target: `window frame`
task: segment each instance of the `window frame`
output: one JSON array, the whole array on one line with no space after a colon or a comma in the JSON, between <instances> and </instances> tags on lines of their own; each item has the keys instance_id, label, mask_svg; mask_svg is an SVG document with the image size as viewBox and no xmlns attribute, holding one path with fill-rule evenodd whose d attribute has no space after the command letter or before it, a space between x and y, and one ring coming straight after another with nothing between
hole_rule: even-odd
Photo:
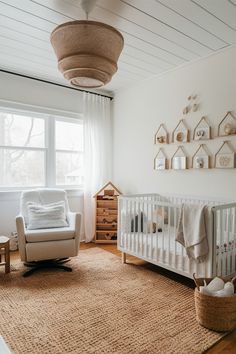
<instances>
[{"instance_id":1,"label":"window frame","mask_svg":"<svg viewBox=\"0 0 236 354\"><path fill-rule=\"evenodd\" d=\"M6 113L15 114L19 116L25 116L42 119L44 120L44 139L45 143L44 147L24 147L12 145L12 146L5 145L0 145L0 149L9 149L29 151L44 151L44 185L24 186L0 186L0 192L15 191L28 190L36 188L56 188L70 190L76 190L83 191L83 185L60 185L56 184L56 152L61 150L56 150L56 121L58 120L66 122L70 122L75 124L79 124L83 125L83 120L80 114L75 114L74 118L59 115L52 112L51 114L47 113L41 113L29 110L25 110L5 107L0 107L0 113ZM66 150L66 152L70 152L70 150Z\"/></svg>"}]
</instances>

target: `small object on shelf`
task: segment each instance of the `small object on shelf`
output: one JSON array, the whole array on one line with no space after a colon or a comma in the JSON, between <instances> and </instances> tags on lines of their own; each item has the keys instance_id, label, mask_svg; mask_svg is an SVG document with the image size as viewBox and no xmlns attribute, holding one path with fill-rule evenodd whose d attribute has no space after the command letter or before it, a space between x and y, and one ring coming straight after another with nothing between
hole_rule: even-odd
<instances>
[{"instance_id":1,"label":"small object on shelf","mask_svg":"<svg viewBox=\"0 0 236 354\"><path fill-rule=\"evenodd\" d=\"M155 135L155 142L153 143L157 144L159 143L162 144L168 144L168 133L164 125L165 124L161 124L158 129Z\"/></svg>"},{"instance_id":2,"label":"small object on shelf","mask_svg":"<svg viewBox=\"0 0 236 354\"><path fill-rule=\"evenodd\" d=\"M105 195L101 198L104 200L114 200L114 196L106 195Z\"/></svg>"},{"instance_id":3,"label":"small object on shelf","mask_svg":"<svg viewBox=\"0 0 236 354\"><path fill-rule=\"evenodd\" d=\"M167 157L164 152L162 148L160 148L154 160L154 169L157 170L163 170L168 169L168 164Z\"/></svg>"},{"instance_id":4,"label":"small object on shelf","mask_svg":"<svg viewBox=\"0 0 236 354\"><path fill-rule=\"evenodd\" d=\"M206 117L202 117L196 126L194 130L193 136L193 140L206 140L211 139L211 128L206 119Z\"/></svg>"},{"instance_id":5,"label":"small object on shelf","mask_svg":"<svg viewBox=\"0 0 236 354\"><path fill-rule=\"evenodd\" d=\"M196 151L192 158L192 168L197 169L207 169L209 168L210 156L205 145L201 144Z\"/></svg>"},{"instance_id":6,"label":"small object on shelf","mask_svg":"<svg viewBox=\"0 0 236 354\"><path fill-rule=\"evenodd\" d=\"M230 110L229 110L221 121L218 126L218 136L226 136L236 134L236 119Z\"/></svg>"},{"instance_id":7,"label":"small object on shelf","mask_svg":"<svg viewBox=\"0 0 236 354\"><path fill-rule=\"evenodd\" d=\"M106 235L105 233L105 239L107 240L111 240L111 236L108 232Z\"/></svg>"},{"instance_id":8,"label":"small object on shelf","mask_svg":"<svg viewBox=\"0 0 236 354\"><path fill-rule=\"evenodd\" d=\"M235 129L231 124L227 123L224 127L224 133L227 135L233 134L235 133Z\"/></svg>"},{"instance_id":9,"label":"small object on shelf","mask_svg":"<svg viewBox=\"0 0 236 354\"><path fill-rule=\"evenodd\" d=\"M177 143L175 142L180 142L184 143L189 141L189 131L186 125L183 120L180 120L178 124L174 130L172 134L172 142Z\"/></svg>"},{"instance_id":10,"label":"small object on shelf","mask_svg":"<svg viewBox=\"0 0 236 354\"><path fill-rule=\"evenodd\" d=\"M120 192L110 181L105 186L96 193L94 197L96 201L96 216L95 243L116 243L117 237L117 226L118 202L117 197L122 194Z\"/></svg>"},{"instance_id":11,"label":"small object on shelf","mask_svg":"<svg viewBox=\"0 0 236 354\"><path fill-rule=\"evenodd\" d=\"M235 153L233 149L228 141L224 141L217 153L215 155L215 168L235 168Z\"/></svg>"},{"instance_id":12,"label":"small object on shelf","mask_svg":"<svg viewBox=\"0 0 236 354\"><path fill-rule=\"evenodd\" d=\"M104 190L104 195L109 196L114 196L114 190Z\"/></svg>"},{"instance_id":13,"label":"small object on shelf","mask_svg":"<svg viewBox=\"0 0 236 354\"><path fill-rule=\"evenodd\" d=\"M175 153L174 154L171 159L171 168L176 170L180 170L187 169L187 155L186 155L184 150L182 146L179 146Z\"/></svg>"}]
</instances>

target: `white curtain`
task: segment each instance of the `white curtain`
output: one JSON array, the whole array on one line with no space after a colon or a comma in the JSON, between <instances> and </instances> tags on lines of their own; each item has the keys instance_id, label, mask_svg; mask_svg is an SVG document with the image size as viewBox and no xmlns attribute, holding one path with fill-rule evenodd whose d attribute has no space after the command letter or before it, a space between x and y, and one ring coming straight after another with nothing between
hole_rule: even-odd
<instances>
[{"instance_id":1,"label":"white curtain","mask_svg":"<svg viewBox=\"0 0 236 354\"><path fill-rule=\"evenodd\" d=\"M93 197L96 192L106 183L111 180L112 160L112 133L111 114L110 99L108 98L88 93L83 93L84 131L84 218L85 240L87 242L91 241L94 237L95 227L95 201Z\"/></svg>"}]
</instances>

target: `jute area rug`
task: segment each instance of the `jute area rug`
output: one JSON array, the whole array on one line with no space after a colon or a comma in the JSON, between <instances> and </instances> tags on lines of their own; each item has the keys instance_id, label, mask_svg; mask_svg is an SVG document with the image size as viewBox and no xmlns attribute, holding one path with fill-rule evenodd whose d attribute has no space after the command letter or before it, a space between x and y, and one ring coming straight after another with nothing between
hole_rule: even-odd
<instances>
[{"instance_id":1,"label":"jute area rug","mask_svg":"<svg viewBox=\"0 0 236 354\"><path fill-rule=\"evenodd\" d=\"M21 276L23 269L22 264L16 264L10 275L0 275L0 332L14 354L64 354L68 353L81 354L85 353L132 354L201 353L220 339L222 335L203 328L196 323L193 298L193 290L158 273L138 266L128 264L122 265L119 257L98 248L93 248L86 250L81 250L78 256L71 261L74 271L70 273L54 270L44 271L27 278Z\"/></svg>"}]
</instances>

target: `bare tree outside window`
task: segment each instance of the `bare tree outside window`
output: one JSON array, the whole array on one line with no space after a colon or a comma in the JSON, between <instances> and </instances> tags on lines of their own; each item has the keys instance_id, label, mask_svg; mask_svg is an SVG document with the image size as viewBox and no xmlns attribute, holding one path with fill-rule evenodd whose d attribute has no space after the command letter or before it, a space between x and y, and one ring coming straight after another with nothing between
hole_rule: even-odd
<instances>
[{"instance_id":1,"label":"bare tree outside window","mask_svg":"<svg viewBox=\"0 0 236 354\"><path fill-rule=\"evenodd\" d=\"M0 175L0 186L31 186L44 185L44 158L45 152L43 151L45 143L44 140L44 133L45 129L44 124L44 120L42 119L6 113L0 113L0 162L1 166Z\"/></svg>"},{"instance_id":2,"label":"bare tree outside window","mask_svg":"<svg viewBox=\"0 0 236 354\"><path fill-rule=\"evenodd\" d=\"M34 187L37 186L83 186L84 177L83 166L83 126L80 121L75 119L57 118L52 116L48 116L40 118L37 117L5 112L0 112L0 188ZM54 119L54 124L47 124L49 119Z\"/></svg>"}]
</instances>

